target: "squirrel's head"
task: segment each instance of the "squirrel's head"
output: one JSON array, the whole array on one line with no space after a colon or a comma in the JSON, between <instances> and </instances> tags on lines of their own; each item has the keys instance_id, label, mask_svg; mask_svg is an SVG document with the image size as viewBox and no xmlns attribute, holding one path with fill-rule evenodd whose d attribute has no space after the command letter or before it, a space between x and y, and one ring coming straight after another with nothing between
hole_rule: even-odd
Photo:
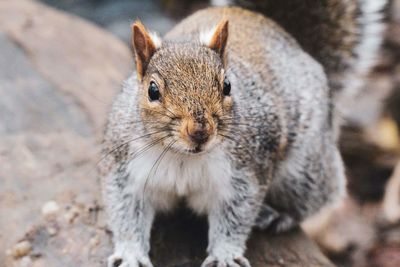
<instances>
[{"instance_id":1,"label":"squirrel's head","mask_svg":"<svg viewBox=\"0 0 400 267\"><path fill-rule=\"evenodd\" d=\"M153 138L162 139L162 143L177 152L188 153L197 153L209 150L222 140L226 129L222 121L230 118L232 114L232 101L230 83L226 77L225 70L226 57L225 52L228 36L228 20L223 20L212 30L207 38L201 37L185 42L162 41L156 36L148 33L140 22L135 22L132 27L133 35L132 40L135 53L138 78L140 86L140 109L143 123L148 132L158 132L152 135Z\"/></svg>"}]
</instances>

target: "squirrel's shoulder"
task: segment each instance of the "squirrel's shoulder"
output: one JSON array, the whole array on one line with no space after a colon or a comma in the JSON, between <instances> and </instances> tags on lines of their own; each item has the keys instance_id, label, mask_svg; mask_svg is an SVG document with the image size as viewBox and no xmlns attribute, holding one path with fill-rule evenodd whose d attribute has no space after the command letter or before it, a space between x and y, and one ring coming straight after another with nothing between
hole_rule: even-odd
<instances>
[{"instance_id":1,"label":"squirrel's shoulder","mask_svg":"<svg viewBox=\"0 0 400 267\"><path fill-rule=\"evenodd\" d=\"M276 23L260 13L239 7L235 7L210 7L197 11L183 20L177 25L166 35L166 39L180 38L178 36L188 36L193 35L198 36L199 33L207 32L211 30L223 19L229 20L229 25L230 37L235 36L241 37L246 34L256 36L258 32L269 32L271 28L282 30Z\"/></svg>"},{"instance_id":2,"label":"squirrel's shoulder","mask_svg":"<svg viewBox=\"0 0 400 267\"><path fill-rule=\"evenodd\" d=\"M262 62L267 62L269 57L274 56L280 47L284 47L288 49L294 48L297 52L300 47L295 39L280 26L272 20L260 13L239 7L210 7L198 11L183 20L179 23L165 36L167 40L180 40L184 37L186 41L200 41L200 43L207 43L214 28L221 20L225 20L229 21L229 37L227 45L229 52L227 57L233 56L238 57L249 63L260 63L260 58L265 60ZM252 64L255 70L258 68ZM262 68L266 67L262 64Z\"/></svg>"}]
</instances>

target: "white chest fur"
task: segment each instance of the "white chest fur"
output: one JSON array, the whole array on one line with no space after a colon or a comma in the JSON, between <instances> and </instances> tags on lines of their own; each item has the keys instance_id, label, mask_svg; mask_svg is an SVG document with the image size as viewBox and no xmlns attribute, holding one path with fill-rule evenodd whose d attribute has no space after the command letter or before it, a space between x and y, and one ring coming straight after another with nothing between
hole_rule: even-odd
<instances>
[{"instance_id":1,"label":"white chest fur","mask_svg":"<svg viewBox=\"0 0 400 267\"><path fill-rule=\"evenodd\" d=\"M138 196L149 200L157 210L167 210L172 208L179 198L185 198L190 207L200 214L209 211L215 203L230 197L232 192L231 179L233 171L229 158L220 148L216 148L209 153L200 155L187 155L168 152L161 158L159 158L164 148L159 147L151 149L135 159L130 163L129 168L131 175L131 186L128 190L132 190ZM158 163L155 162L159 159Z\"/></svg>"}]
</instances>

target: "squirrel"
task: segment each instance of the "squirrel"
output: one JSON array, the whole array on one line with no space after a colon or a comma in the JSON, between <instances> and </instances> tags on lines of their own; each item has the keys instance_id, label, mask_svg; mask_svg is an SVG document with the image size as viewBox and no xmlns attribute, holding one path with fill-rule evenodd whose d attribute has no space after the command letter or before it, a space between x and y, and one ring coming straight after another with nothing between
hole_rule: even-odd
<instances>
[{"instance_id":1,"label":"squirrel","mask_svg":"<svg viewBox=\"0 0 400 267\"><path fill-rule=\"evenodd\" d=\"M153 267L149 256L152 221L157 213L170 211L182 200L197 213L207 215L209 226L207 256L201 267L247 267L252 266L245 257L246 241L254 227L279 233L291 229L326 206L339 200L346 194L343 162L338 147L340 102L343 95L352 95L370 69L382 38L381 10L386 2L379 0L344 0L241 1L237 4L257 11L232 6L211 7L198 11L182 21L162 38L148 31L139 20L132 24L132 40L137 69L126 81L111 110L104 136L103 159L100 170L105 205L114 239L114 252L108 259L108 266Z\"/></svg>"}]
</instances>

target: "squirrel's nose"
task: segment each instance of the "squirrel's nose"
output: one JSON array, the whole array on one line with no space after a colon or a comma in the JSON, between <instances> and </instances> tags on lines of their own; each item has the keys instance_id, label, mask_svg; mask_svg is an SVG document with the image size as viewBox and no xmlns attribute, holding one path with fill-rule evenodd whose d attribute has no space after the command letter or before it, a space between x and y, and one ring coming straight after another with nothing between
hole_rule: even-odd
<instances>
[{"instance_id":1,"label":"squirrel's nose","mask_svg":"<svg viewBox=\"0 0 400 267\"><path fill-rule=\"evenodd\" d=\"M204 129L198 129L189 134L190 139L195 143L199 144L203 144L207 142L209 136L208 135L207 131Z\"/></svg>"}]
</instances>

